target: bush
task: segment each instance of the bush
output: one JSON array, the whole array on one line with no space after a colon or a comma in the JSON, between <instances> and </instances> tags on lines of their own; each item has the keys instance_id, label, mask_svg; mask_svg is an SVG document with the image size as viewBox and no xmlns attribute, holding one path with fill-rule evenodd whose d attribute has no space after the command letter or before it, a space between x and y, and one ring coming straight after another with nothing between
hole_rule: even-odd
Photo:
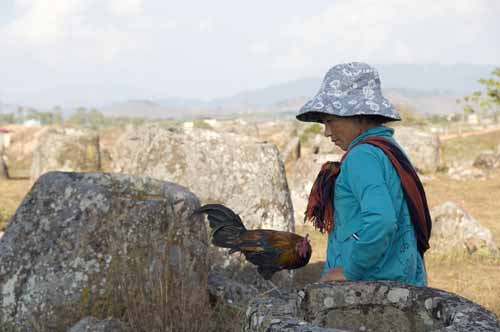
<instances>
[{"instance_id":1,"label":"bush","mask_svg":"<svg viewBox=\"0 0 500 332\"><path fill-rule=\"evenodd\" d=\"M4 208L0 207L0 231L4 231L7 226L10 219L12 217L10 213Z\"/></svg>"},{"instance_id":2,"label":"bush","mask_svg":"<svg viewBox=\"0 0 500 332\"><path fill-rule=\"evenodd\" d=\"M307 143L311 138L318 134L322 134L324 129L323 130L323 125L322 125L318 123L313 123L305 128L301 135L299 137L300 143L303 144Z\"/></svg>"},{"instance_id":3,"label":"bush","mask_svg":"<svg viewBox=\"0 0 500 332\"><path fill-rule=\"evenodd\" d=\"M204 129L213 130L213 128L210 124L203 120L194 120L193 123L193 127L195 128Z\"/></svg>"}]
</instances>

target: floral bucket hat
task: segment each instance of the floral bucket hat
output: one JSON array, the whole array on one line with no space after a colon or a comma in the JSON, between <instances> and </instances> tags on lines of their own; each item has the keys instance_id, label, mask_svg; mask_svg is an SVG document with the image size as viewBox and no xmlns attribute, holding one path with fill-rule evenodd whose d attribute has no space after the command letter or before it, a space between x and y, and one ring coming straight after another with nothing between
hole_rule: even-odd
<instances>
[{"instance_id":1,"label":"floral bucket hat","mask_svg":"<svg viewBox=\"0 0 500 332\"><path fill-rule=\"evenodd\" d=\"M379 74L374 68L364 63L356 62L341 64L332 67L326 74L320 89L316 96L305 104L300 110L296 118L301 121L310 122L321 122L320 115L327 114L345 117L357 115L378 115L386 118L392 121L397 121L401 120L400 116L392 104L382 95Z\"/></svg>"}]
</instances>

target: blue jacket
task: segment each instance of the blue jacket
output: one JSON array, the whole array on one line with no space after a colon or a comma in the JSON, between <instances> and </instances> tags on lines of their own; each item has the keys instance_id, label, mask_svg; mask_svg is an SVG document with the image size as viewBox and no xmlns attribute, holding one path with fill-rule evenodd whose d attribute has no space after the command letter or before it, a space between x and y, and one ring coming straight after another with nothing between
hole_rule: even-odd
<instances>
[{"instance_id":1,"label":"blue jacket","mask_svg":"<svg viewBox=\"0 0 500 332\"><path fill-rule=\"evenodd\" d=\"M426 276L423 261L417 250L417 244L407 205L404 197L400 179L390 160L381 149L368 144L354 145L365 137L372 136L381 136L397 144L393 138L394 129L382 126L369 129L353 140L350 145L352 149L342 163L340 173L335 184L334 207L334 228L328 235L327 256L324 273L329 269L342 266L347 280L394 280L416 285L426 285Z\"/></svg>"}]
</instances>

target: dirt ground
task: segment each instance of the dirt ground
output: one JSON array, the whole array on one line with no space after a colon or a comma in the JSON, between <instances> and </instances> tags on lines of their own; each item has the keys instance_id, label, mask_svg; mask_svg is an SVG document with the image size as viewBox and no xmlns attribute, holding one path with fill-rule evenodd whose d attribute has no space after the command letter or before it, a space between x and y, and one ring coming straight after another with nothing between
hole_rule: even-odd
<instances>
[{"instance_id":1,"label":"dirt ground","mask_svg":"<svg viewBox=\"0 0 500 332\"><path fill-rule=\"evenodd\" d=\"M500 259L488 257L460 256L440 256L426 255L426 261L429 277L429 286L444 289L468 298L486 307L500 316ZM438 173L430 176L425 182L425 186L430 208L449 200L455 202L466 210L483 225L489 228L495 237L496 243L500 247L500 170L493 172L488 180L475 180L459 181L451 179L443 173ZM473 159L482 149L495 149L500 143L500 131L496 131L474 136L453 138L443 142L444 160L458 160ZM313 248L313 254L310 264L296 273L298 286L302 285L307 282L318 281L325 257L326 235L321 234L308 225L304 225L298 220L297 225L297 232L303 234L308 233L311 239ZM24 196L29 190L29 180L0 180L0 232L6 224L1 217L12 215Z\"/></svg>"}]
</instances>

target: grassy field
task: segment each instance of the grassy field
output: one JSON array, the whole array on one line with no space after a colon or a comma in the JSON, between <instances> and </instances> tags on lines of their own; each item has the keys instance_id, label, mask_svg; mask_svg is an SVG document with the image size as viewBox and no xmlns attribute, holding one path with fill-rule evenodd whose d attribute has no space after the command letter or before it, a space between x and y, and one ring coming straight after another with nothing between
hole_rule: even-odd
<instances>
[{"instance_id":1,"label":"grassy field","mask_svg":"<svg viewBox=\"0 0 500 332\"><path fill-rule=\"evenodd\" d=\"M467 133L462 136L442 141L442 151L443 161L447 164L454 162L466 160L473 160L478 155L480 151L487 150L492 150L496 151L500 143L500 129L492 131L487 131L484 133L479 135L475 133L472 136L469 132L469 137Z\"/></svg>"},{"instance_id":2,"label":"grassy field","mask_svg":"<svg viewBox=\"0 0 500 332\"><path fill-rule=\"evenodd\" d=\"M500 259L490 257L460 256L438 256L430 254L425 257L429 276L429 285L459 294L472 300L493 311L500 317ZM488 180L476 180L459 181L450 179L446 174L440 173L433 175L426 181L425 186L429 203L431 208L446 201L453 201L466 210L483 225L489 228L495 236L496 243L500 248L500 170L496 170ZM472 160L482 149L495 149L500 143L500 131L477 136L450 139L443 142L443 155L445 161L460 160ZM298 223L297 232L302 234L309 233L313 247L313 256L309 265L297 272L297 285L318 280L325 257L326 235L321 234L308 225ZM29 188L29 180L0 180L1 201L0 206L0 231L6 224L4 219L2 224L1 216L12 215Z\"/></svg>"}]
</instances>

